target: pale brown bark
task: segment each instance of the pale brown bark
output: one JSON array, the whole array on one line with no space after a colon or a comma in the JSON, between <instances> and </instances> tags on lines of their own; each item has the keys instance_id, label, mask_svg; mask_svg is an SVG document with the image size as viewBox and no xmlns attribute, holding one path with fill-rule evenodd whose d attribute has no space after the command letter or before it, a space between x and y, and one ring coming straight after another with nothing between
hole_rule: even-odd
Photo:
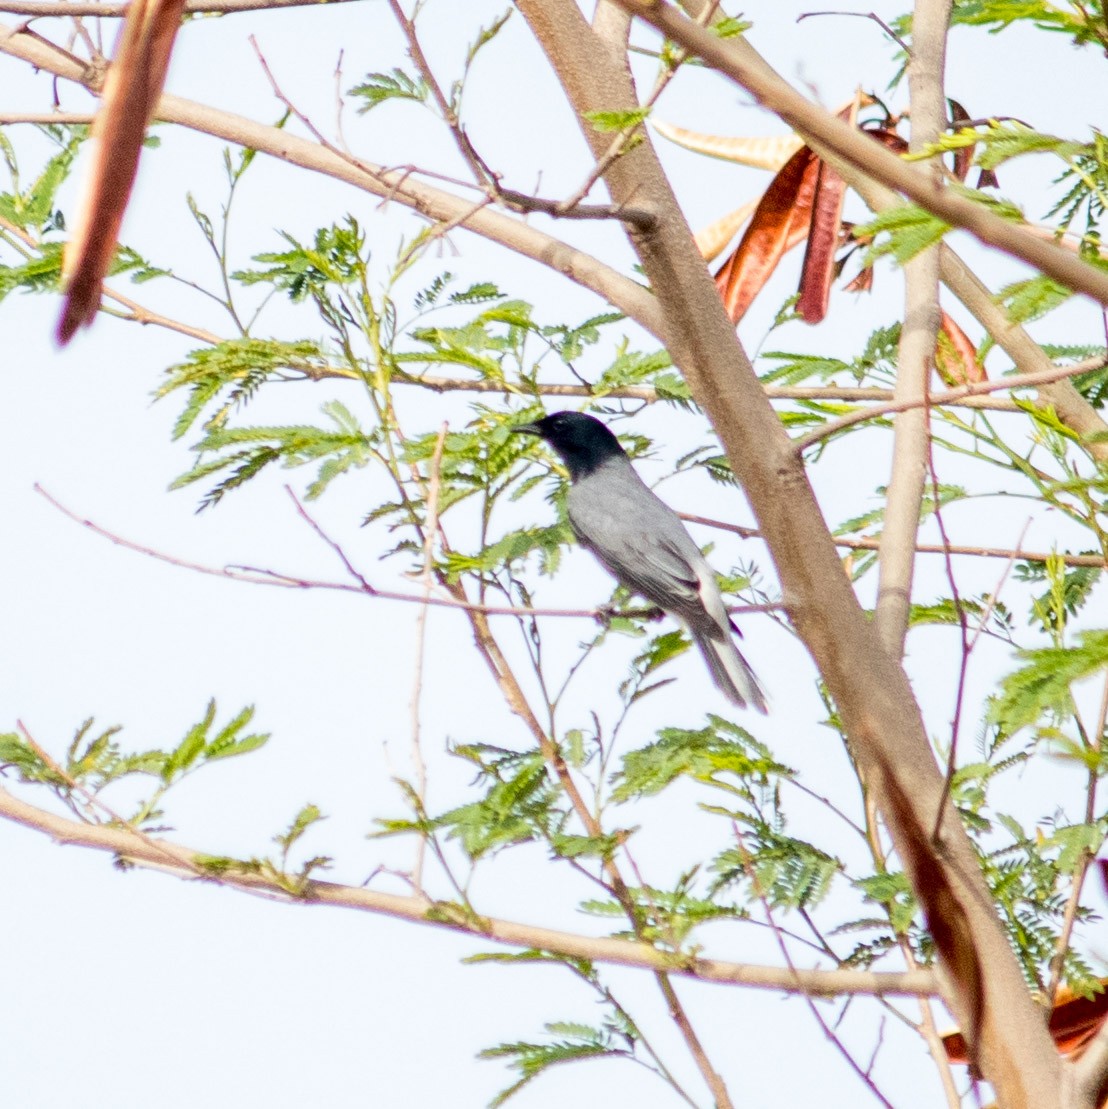
<instances>
[{"instance_id":1,"label":"pale brown bark","mask_svg":"<svg viewBox=\"0 0 1108 1109\"><path fill-rule=\"evenodd\" d=\"M944 798L943 783L906 676L865 617L843 571L806 474L743 353L650 144L644 141L615 162L605 176L613 201L655 211L655 230L630 236L664 314L669 348L716 430L749 499L778 570L788 610L840 710L857 759L882 798L896 797L889 829L922 904L932 910L961 916L971 959L988 969L987 976L966 975L959 959L947 966L947 1002L966 1028L979 1017L979 1059L1006 1107L1045 1109L1059 1105L1060 1065L993 908L970 841ZM517 3L545 50L576 113L631 109L635 104L627 75L613 67L573 3L521 0ZM948 896L938 905L921 861L945 875ZM940 841L933 848L925 835L941 810ZM598 157L602 141L586 125L585 134ZM658 10L626 0L625 7L636 12ZM686 42L700 50L701 38L690 33ZM705 34L715 48L731 47Z\"/></svg>"}]
</instances>

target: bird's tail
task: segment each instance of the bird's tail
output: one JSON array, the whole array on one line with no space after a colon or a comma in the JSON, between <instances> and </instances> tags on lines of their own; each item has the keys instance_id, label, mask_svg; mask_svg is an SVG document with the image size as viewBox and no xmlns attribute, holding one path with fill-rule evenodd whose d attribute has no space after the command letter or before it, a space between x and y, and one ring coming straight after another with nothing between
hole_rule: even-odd
<instances>
[{"instance_id":1,"label":"bird's tail","mask_svg":"<svg viewBox=\"0 0 1108 1109\"><path fill-rule=\"evenodd\" d=\"M694 638L707 664L715 683L734 704L744 708L748 703L764 715L768 711L764 695L752 670L730 636L718 633L694 632Z\"/></svg>"}]
</instances>

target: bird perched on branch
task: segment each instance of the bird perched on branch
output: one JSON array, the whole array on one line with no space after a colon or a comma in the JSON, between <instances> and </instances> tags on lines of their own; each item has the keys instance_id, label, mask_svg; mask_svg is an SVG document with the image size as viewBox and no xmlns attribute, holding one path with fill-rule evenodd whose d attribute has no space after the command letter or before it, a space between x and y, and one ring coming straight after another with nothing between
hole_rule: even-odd
<instances>
[{"instance_id":1,"label":"bird perched on branch","mask_svg":"<svg viewBox=\"0 0 1108 1109\"><path fill-rule=\"evenodd\" d=\"M716 685L740 708L749 704L765 714L766 701L754 675L732 638L739 632L727 613L713 572L676 513L652 492L639 476L613 433L601 421L582 413L567 411L551 414L535 422L516 426L513 431L542 437L565 462L572 482L567 498L568 517L576 537L625 586L683 622L703 656Z\"/></svg>"}]
</instances>

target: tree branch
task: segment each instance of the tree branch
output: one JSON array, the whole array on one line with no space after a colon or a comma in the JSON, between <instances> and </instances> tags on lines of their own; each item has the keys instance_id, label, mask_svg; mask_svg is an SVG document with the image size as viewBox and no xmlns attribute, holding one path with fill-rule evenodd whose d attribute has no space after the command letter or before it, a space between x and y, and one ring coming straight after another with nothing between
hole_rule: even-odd
<instances>
[{"instance_id":1,"label":"tree branch","mask_svg":"<svg viewBox=\"0 0 1108 1109\"><path fill-rule=\"evenodd\" d=\"M987 288L946 242L939 245L941 281L966 307L982 327L1008 355L1021 373L1047 373L1053 365L1048 356L1019 323L1012 321ZM1108 460L1108 424L1068 380L1047 382L1040 391L1041 402L1053 406L1061 421L1085 439L1084 448L1098 461ZM876 214L902 203L897 194L864 166L855 164L799 123L797 129L808 144L840 173ZM786 93L793 93L783 80L773 75ZM744 42L744 49L752 53L754 49Z\"/></svg>"},{"instance_id":2,"label":"tree branch","mask_svg":"<svg viewBox=\"0 0 1108 1109\"><path fill-rule=\"evenodd\" d=\"M1086 294L1099 303L1108 305L1108 274L1096 269L1056 244L1039 239L1023 227L996 216L984 206L950 189L936 190L929 177L796 92L756 52L741 36L723 40L700 27L663 0L617 0L621 5L746 89L754 98L800 132L813 135L846 160L951 225L965 229L982 241L1030 264L1068 288Z\"/></svg>"},{"instance_id":3,"label":"tree branch","mask_svg":"<svg viewBox=\"0 0 1108 1109\"><path fill-rule=\"evenodd\" d=\"M874 614L875 626L887 650L897 658L902 656L909 623L916 542L926 476L930 418L924 400L928 392L941 317L939 302L939 250L934 246L913 257L904 266L905 310L899 343L895 399L900 406L894 424L893 457L879 555L878 591ZM943 88L946 36L952 0L916 0L912 20L912 49L908 66L911 130L910 150L917 151L936 141L947 120ZM943 189L942 163L935 161L925 168L936 190Z\"/></svg>"},{"instance_id":4,"label":"tree branch","mask_svg":"<svg viewBox=\"0 0 1108 1109\"><path fill-rule=\"evenodd\" d=\"M285 487L301 516L323 541L334 550L353 581L349 583L310 579L281 571L241 565L212 566L194 562L162 552L119 535L69 509L36 483L33 489L66 517L115 545L164 563L205 575L225 578L235 582L301 590L318 589L348 592L376 599L412 603L419 605L479 613L485 616L534 617L564 617L603 620L608 613L603 609L574 609L482 604L462 599L381 589L371 584L351 563L342 547L331 539L305 510L289 486ZM649 608L620 609L621 615L647 617L657 611ZM770 606L729 606L728 611L735 613L765 611Z\"/></svg>"},{"instance_id":5,"label":"tree branch","mask_svg":"<svg viewBox=\"0 0 1108 1109\"><path fill-rule=\"evenodd\" d=\"M0 0L0 13L19 15L32 18L47 17L98 17L121 18L125 15L129 1L107 0L103 3L87 0L76 0L72 3L53 0ZM239 12L260 11L302 6L320 7L351 2L353 0L186 0L185 11L191 14L229 14Z\"/></svg>"},{"instance_id":6,"label":"tree branch","mask_svg":"<svg viewBox=\"0 0 1108 1109\"><path fill-rule=\"evenodd\" d=\"M586 253L515 218L484 208L475 208L472 202L417 180L405 169L389 169L363 160L349 157L279 129L166 93L159 102L155 117L280 159L294 165L341 180L386 201L396 201L436 224L457 221L462 227L540 263L590 289L660 338L661 316L654 297L639 284ZM0 52L23 60L43 70L96 91L96 83L88 68L60 48L22 30L0 24Z\"/></svg>"},{"instance_id":7,"label":"tree branch","mask_svg":"<svg viewBox=\"0 0 1108 1109\"><path fill-rule=\"evenodd\" d=\"M1038 387L1041 395L1042 386L1064 381L1102 367L1106 364L1106 358L1098 356L1067 367L1058 367L1050 363L1051 368L1024 374L1017 374L989 381L975 382L941 393L927 395L875 406L848 414L819 427L796 441L796 451L802 452L814 444L855 424L892 413L901 413L914 409L925 409L956 403L966 398L1014 388Z\"/></svg>"},{"instance_id":8,"label":"tree branch","mask_svg":"<svg viewBox=\"0 0 1108 1109\"><path fill-rule=\"evenodd\" d=\"M199 872L216 884L246 892L267 894L292 903L330 905L461 931L507 945L549 951L573 957L644 969L661 969L698 980L827 996L840 994L917 995L935 993L935 980L932 972L886 973L852 970L793 970L744 964L661 951L643 943L603 937L588 937L495 918L466 921L444 913L442 904L421 897L397 895L318 880L308 880L298 898L276 880L249 871L215 871L208 855L172 841L144 836L128 826L82 823L29 804L0 786L0 817L47 835L60 844L106 851L135 864L195 881Z\"/></svg>"},{"instance_id":9,"label":"tree branch","mask_svg":"<svg viewBox=\"0 0 1108 1109\"><path fill-rule=\"evenodd\" d=\"M1098 1109L1104 1104L1103 1100L1108 1084L1108 1022L1104 1022L1079 1059L1072 1063L1073 1071L1071 1076L1074 1096L1070 1109Z\"/></svg>"},{"instance_id":10,"label":"tree branch","mask_svg":"<svg viewBox=\"0 0 1108 1109\"><path fill-rule=\"evenodd\" d=\"M606 178L615 203L635 197L657 209L660 219L654 233L629 236L665 315L667 343L698 404L710 418L749 500L778 570L789 615L818 667L839 712L858 763L870 774L890 831L915 892L933 924L955 916L958 924L940 935L946 1001L963 1027L974 1027L978 1057L1002 1104L1050 1109L1059 1105L1060 1064L1000 923L972 845L952 808L943 802L942 781L914 695L902 668L888 655L860 607L839 560L809 481L736 336L649 140L615 160ZM575 5L516 0L557 73L579 119L596 110L628 110L634 106L633 92L602 50L574 32L581 17ZM663 4L618 0L628 10L644 14L682 44L735 76L734 57L750 60L742 39L722 42ZM863 144L847 148L869 167L875 143L838 123L832 137ZM938 812L942 812L942 844L932 844L920 829L930 829ZM789 89L789 93L823 124L828 118ZM913 184L924 179L891 155L897 174L907 170ZM1095 278L1108 297L1108 275ZM581 126L596 155L596 136Z\"/></svg>"},{"instance_id":11,"label":"tree branch","mask_svg":"<svg viewBox=\"0 0 1108 1109\"><path fill-rule=\"evenodd\" d=\"M1108 568L1108 559L1101 555L1078 555L1028 551L1020 549L963 545L917 544L916 550L920 553L1000 558L1011 561L1019 560L1042 563L1054 558L1060 559L1065 565ZM684 521L735 533L744 538L761 538L761 532L756 528L752 528L687 513L678 513ZM878 550L879 539L869 538L849 539L835 536L833 541L837 547L854 550Z\"/></svg>"}]
</instances>

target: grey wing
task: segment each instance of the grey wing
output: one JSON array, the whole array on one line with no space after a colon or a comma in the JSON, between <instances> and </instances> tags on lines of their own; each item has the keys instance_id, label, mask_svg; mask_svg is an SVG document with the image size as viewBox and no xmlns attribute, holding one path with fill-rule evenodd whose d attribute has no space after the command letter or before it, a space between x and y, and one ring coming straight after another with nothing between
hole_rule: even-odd
<instances>
[{"instance_id":1,"label":"grey wing","mask_svg":"<svg viewBox=\"0 0 1108 1109\"><path fill-rule=\"evenodd\" d=\"M636 478L634 484L627 483L621 488L604 488L602 497L589 487L588 478L571 491L567 507L570 521L577 536L624 586L664 609L695 623L702 614L700 553L675 514Z\"/></svg>"}]
</instances>

